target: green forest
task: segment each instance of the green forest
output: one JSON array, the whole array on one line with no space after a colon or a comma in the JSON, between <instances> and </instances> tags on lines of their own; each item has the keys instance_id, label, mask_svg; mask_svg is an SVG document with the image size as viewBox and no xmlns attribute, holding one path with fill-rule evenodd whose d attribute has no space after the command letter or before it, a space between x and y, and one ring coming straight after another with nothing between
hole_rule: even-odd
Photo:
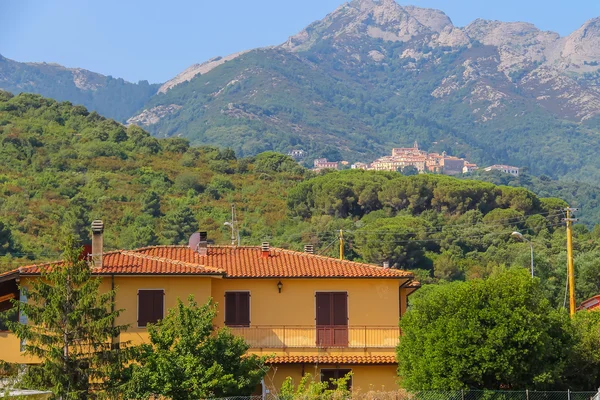
<instances>
[{"instance_id":1,"label":"green forest","mask_svg":"<svg viewBox=\"0 0 600 400\"><path fill-rule=\"evenodd\" d=\"M555 307L563 304L566 274L565 231L562 221L565 201L552 197L541 197L511 181L494 183L436 175L404 176L400 173L364 171L327 171L317 176L286 156L270 151L250 157L238 157L230 148L192 147L185 138L157 139L135 126L127 127L80 107L30 94L12 95L0 92L0 160L4 167L0 174L0 263L4 270L35 261L58 259L61 238L72 232L81 240L89 240L89 226L92 219L104 219L106 249L127 249L151 245L186 243L190 233L205 229L216 243L230 243L230 230L222 224L229 220L232 203L237 209L242 244L256 245L265 240L279 247L301 250L304 244L314 244L318 253L337 257L339 231L343 229L345 258L413 270L424 284L486 277L511 267L530 268L529 244L515 241L510 234L519 230L535 245L535 274L541 278L544 293ZM578 301L600 292L600 229L591 224L576 224L575 235ZM532 178L533 188L542 194L544 178ZM561 193L549 183L546 195Z\"/></svg>"}]
</instances>

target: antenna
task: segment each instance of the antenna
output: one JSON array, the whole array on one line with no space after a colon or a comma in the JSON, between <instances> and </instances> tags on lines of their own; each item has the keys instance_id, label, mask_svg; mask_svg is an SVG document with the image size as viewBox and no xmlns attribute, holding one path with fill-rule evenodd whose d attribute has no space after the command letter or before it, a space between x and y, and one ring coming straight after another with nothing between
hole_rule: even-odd
<instances>
[{"instance_id":1,"label":"antenna","mask_svg":"<svg viewBox=\"0 0 600 400\"><path fill-rule=\"evenodd\" d=\"M228 221L224 223L224 226L229 226L231 229L231 246L235 246L237 240L237 245L240 246L240 234L239 232L237 218L235 205L233 204L232 203L231 210L231 222Z\"/></svg>"}]
</instances>

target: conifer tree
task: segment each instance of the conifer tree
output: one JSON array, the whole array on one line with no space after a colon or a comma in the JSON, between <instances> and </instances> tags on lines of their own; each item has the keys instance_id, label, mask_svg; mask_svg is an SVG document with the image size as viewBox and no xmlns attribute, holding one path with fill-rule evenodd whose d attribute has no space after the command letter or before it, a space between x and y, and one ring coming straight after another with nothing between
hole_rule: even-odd
<instances>
[{"instance_id":1,"label":"conifer tree","mask_svg":"<svg viewBox=\"0 0 600 400\"><path fill-rule=\"evenodd\" d=\"M26 355L37 357L41 360L40 364L29 367L22 382L26 387L50 389L57 398L66 399L80 399L89 397L93 383L98 385L97 389L109 391L116 382L115 378L126 361L128 352L125 346L119 346L113 341L126 326L116 326L116 320L121 311L114 308L115 290L100 293L101 278L93 276L88 263L79 257L83 249L76 247L74 237L68 237L64 249L64 261L47 268L42 268L40 278L27 281L20 289L27 301L15 302L21 314L21 322L7 322L8 328L16 334L22 342Z\"/></svg>"}]
</instances>

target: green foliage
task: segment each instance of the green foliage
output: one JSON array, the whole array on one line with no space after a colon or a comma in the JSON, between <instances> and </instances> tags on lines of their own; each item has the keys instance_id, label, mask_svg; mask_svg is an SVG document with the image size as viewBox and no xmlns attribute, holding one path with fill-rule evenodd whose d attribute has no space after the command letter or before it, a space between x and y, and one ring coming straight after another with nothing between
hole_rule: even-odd
<instances>
[{"instance_id":1,"label":"green foliage","mask_svg":"<svg viewBox=\"0 0 600 400\"><path fill-rule=\"evenodd\" d=\"M182 206L171 211L165 215L165 222L162 234L166 244L181 244L186 242L190 235L196 231L198 227L197 222L190 208L186 206Z\"/></svg>"},{"instance_id":2,"label":"green foliage","mask_svg":"<svg viewBox=\"0 0 600 400\"><path fill-rule=\"evenodd\" d=\"M227 328L215 329L212 324L216 314L216 306L210 301L200 307L190 295L187 306L180 300L164 319L148 327L150 343L141 345L137 350L136 364L131 365L131 379L123 389L124 398L148 398L158 396L175 399L215 398L250 394L261 381L267 369L264 365L264 359L255 355L245 355L249 347L242 338L233 335Z\"/></svg>"},{"instance_id":3,"label":"green foliage","mask_svg":"<svg viewBox=\"0 0 600 400\"><path fill-rule=\"evenodd\" d=\"M321 399L338 400L346 399L350 398L352 394L348 387L348 383L353 374L350 373L338 379L331 379L331 382L320 382L315 380L309 372L303 376L296 387L291 377L287 377L283 383L278 395L278 398L282 400L317 400ZM330 390L330 383L334 387Z\"/></svg>"},{"instance_id":4,"label":"green foliage","mask_svg":"<svg viewBox=\"0 0 600 400\"><path fill-rule=\"evenodd\" d=\"M399 373L402 378L402 385L411 390L441 390L469 388L486 389L547 389L560 387L573 341L566 312L559 312L553 309L545 297L538 279L533 279L523 270L512 270L484 280L475 280L428 287L413 297L410 308L400 322L403 333L398 349Z\"/></svg>"},{"instance_id":5,"label":"green foliage","mask_svg":"<svg viewBox=\"0 0 600 400\"><path fill-rule=\"evenodd\" d=\"M71 236L66 242L64 249L64 263L42 271L40 279L36 279L18 289L28 298L25 302L14 301L15 308L10 312L20 312L21 321L14 321L9 318L6 323L9 327L23 343L25 354L42 359L41 364L29 366L23 380L25 387L51 390L58 398L77 399L89 398L91 392L91 382L99 382L103 389L110 392L117 383L120 369L127 360L128 351L124 348L118 349L112 346L113 339L128 327L114 324L121 310L114 310L114 290L100 293L101 278L93 277L87 262L79 258L82 249L75 246L75 242ZM27 318L28 323L23 323L22 318Z\"/></svg>"},{"instance_id":6,"label":"green foliage","mask_svg":"<svg viewBox=\"0 0 600 400\"><path fill-rule=\"evenodd\" d=\"M94 219L104 219L106 248L130 248L161 243L181 243L187 241L187 235L201 227L211 232L211 239L225 243L229 242L229 234L221 228L229 213L232 202L236 204L243 224L242 241L257 243L280 228L285 216L285 197L288 189L304 176L306 171L283 155L276 167L294 172L256 172L252 159L238 159L232 150L213 147L191 148L186 140L180 138L157 140L135 125L125 127L84 108L28 94L14 96L0 90L0 161L3 166L0 177L0 272L34 259L38 261L58 259L59 253L58 238L70 233L82 240L89 240L89 224Z\"/></svg>"}]
</instances>

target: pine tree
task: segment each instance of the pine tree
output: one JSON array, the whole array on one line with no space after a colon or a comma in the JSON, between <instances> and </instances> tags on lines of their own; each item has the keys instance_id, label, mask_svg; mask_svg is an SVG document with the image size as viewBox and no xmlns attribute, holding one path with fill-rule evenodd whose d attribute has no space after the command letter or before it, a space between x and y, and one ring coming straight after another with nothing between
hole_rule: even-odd
<instances>
[{"instance_id":1,"label":"pine tree","mask_svg":"<svg viewBox=\"0 0 600 400\"><path fill-rule=\"evenodd\" d=\"M9 327L24 344L25 354L40 358L41 364L28 367L23 382L25 386L50 389L57 398L66 399L78 399L87 398L92 390L92 382L97 383L99 389L108 391L117 383L114 379L128 358L128 351L126 347L116 345L113 341L126 326L116 326L116 320L121 311L114 308L114 289L100 294L101 278L93 276L87 262L79 258L82 248L76 248L74 237L68 237L64 249L64 259L62 263L42 270L40 278L32 280L26 287L19 287L27 300L23 302L16 302L21 313L26 316L29 323L7 322Z\"/></svg>"},{"instance_id":2,"label":"pine tree","mask_svg":"<svg viewBox=\"0 0 600 400\"><path fill-rule=\"evenodd\" d=\"M162 235L166 244L180 244L185 242L188 238L197 228L197 221L191 209L187 206L182 206L167 213L164 220Z\"/></svg>"},{"instance_id":3,"label":"pine tree","mask_svg":"<svg viewBox=\"0 0 600 400\"><path fill-rule=\"evenodd\" d=\"M141 200L142 206L142 212L147 214L153 217L158 217L161 215L160 206L160 196L154 191L150 191L143 195Z\"/></svg>"}]
</instances>

